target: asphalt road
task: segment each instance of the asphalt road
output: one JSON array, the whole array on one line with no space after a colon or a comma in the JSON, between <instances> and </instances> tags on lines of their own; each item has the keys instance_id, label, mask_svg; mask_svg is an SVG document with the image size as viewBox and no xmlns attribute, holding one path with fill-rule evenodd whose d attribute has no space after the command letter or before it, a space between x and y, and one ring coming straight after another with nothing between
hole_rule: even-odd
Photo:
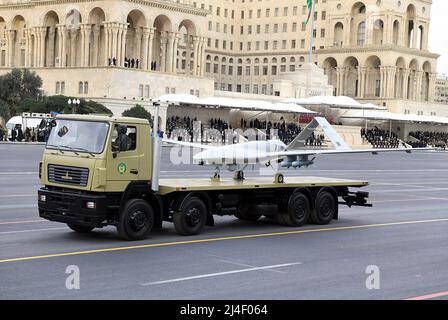
<instances>
[{"instance_id":1,"label":"asphalt road","mask_svg":"<svg viewBox=\"0 0 448 320\"><path fill-rule=\"evenodd\" d=\"M39 187L37 168L44 146L0 145L0 299L84 299L356 299L404 299L420 297L426 299L448 299L448 153L425 152L412 154L355 155L321 156L313 168L297 171L288 171L286 175L311 175L368 180L372 184L364 190L370 191L373 208L342 208L339 220L325 227L309 225L298 229L279 226L268 220L250 223L240 221L232 217L216 218L216 227L208 227L200 236L182 237L176 234L171 224L165 223L162 231L155 233L146 241L124 242L119 239L114 228L99 229L84 235L74 233L64 225L39 219L36 206L36 191ZM163 148L162 177L205 177L211 174L209 169L186 165L174 166L169 163L169 148ZM67 290L66 283L68 266L76 266L80 273L80 290ZM367 269L379 271L380 289L366 289ZM248 170L247 174L256 175L259 170Z\"/></svg>"}]
</instances>

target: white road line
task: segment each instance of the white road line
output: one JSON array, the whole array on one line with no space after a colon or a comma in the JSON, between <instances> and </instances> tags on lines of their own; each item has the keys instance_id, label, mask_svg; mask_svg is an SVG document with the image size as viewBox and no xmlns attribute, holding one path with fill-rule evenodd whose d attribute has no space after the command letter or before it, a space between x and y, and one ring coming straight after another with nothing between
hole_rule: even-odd
<instances>
[{"instance_id":1,"label":"white road line","mask_svg":"<svg viewBox=\"0 0 448 320\"><path fill-rule=\"evenodd\" d=\"M28 194L24 195L26 194L20 195L0 195L0 198L11 198L28 197L37 197L37 193L35 194Z\"/></svg>"},{"instance_id":2,"label":"white road line","mask_svg":"<svg viewBox=\"0 0 448 320\"><path fill-rule=\"evenodd\" d=\"M370 190L369 192L372 194L381 194L385 193L396 194L400 194L406 192L416 192L420 193L422 192L441 191L448 191L448 188L415 188L413 189L402 189L382 190Z\"/></svg>"},{"instance_id":3,"label":"white road line","mask_svg":"<svg viewBox=\"0 0 448 320\"><path fill-rule=\"evenodd\" d=\"M0 175L33 175L38 174L38 172L0 172Z\"/></svg>"},{"instance_id":4,"label":"white road line","mask_svg":"<svg viewBox=\"0 0 448 320\"><path fill-rule=\"evenodd\" d=\"M45 231L62 230L67 230L67 228L65 227L61 228L50 228L32 229L22 230L14 231L10 231L0 232L0 234L7 234L24 233L34 232Z\"/></svg>"},{"instance_id":5,"label":"white road line","mask_svg":"<svg viewBox=\"0 0 448 320\"><path fill-rule=\"evenodd\" d=\"M180 278L160 281L145 283L142 284L142 286L147 286L179 282L191 280L207 278L240 273L249 272L279 268L303 264L299 262L294 263L282 264L258 267L243 269L229 271L216 273L205 274L194 276Z\"/></svg>"},{"instance_id":6,"label":"white road line","mask_svg":"<svg viewBox=\"0 0 448 320\"><path fill-rule=\"evenodd\" d=\"M0 209L14 209L31 208L37 208L37 204L30 204L28 205L0 205Z\"/></svg>"}]
</instances>

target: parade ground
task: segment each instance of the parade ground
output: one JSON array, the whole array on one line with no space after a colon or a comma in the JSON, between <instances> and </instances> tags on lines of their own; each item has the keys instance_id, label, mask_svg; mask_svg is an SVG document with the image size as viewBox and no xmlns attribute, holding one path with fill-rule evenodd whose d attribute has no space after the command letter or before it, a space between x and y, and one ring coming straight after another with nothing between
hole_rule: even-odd
<instances>
[{"instance_id":1,"label":"parade ground","mask_svg":"<svg viewBox=\"0 0 448 320\"><path fill-rule=\"evenodd\" d=\"M215 217L215 227L207 227L200 236L183 237L176 234L172 224L164 223L162 230L154 232L147 240L132 242L121 241L114 227L96 229L88 234L77 234L63 224L40 219L37 211L38 167L44 145L0 144L0 299L3 299L270 299L448 299L448 153L431 151L411 154L352 155L324 156L318 157L314 166L307 169L284 171L285 175L306 175L365 180L371 183L364 191L369 191L372 208L341 208L339 220L325 226L309 225L299 228L283 227L266 218L256 222L245 222L232 217ZM161 178L203 178L212 175L212 168L189 165L171 165L169 158L170 147L163 147ZM71 265L80 269L80 287L77 291L66 288L67 270ZM260 171L256 168L246 170L246 175L257 175ZM223 176L231 176L230 172L223 172Z\"/></svg>"}]
</instances>

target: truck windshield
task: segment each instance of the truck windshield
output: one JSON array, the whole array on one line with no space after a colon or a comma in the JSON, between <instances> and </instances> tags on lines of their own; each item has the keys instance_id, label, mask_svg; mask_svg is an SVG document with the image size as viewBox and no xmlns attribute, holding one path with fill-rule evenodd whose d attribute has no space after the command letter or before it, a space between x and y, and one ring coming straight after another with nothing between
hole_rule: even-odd
<instances>
[{"instance_id":1,"label":"truck windshield","mask_svg":"<svg viewBox=\"0 0 448 320\"><path fill-rule=\"evenodd\" d=\"M103 152L105 143L109 128L109 124L105 122L82 121L76 120L70 120L58 119L56 122L56 126L52 128L47 144L47 148L53 149L73 151L76 152L84 152L98 154Z\"/></svg>"}]
</instances>

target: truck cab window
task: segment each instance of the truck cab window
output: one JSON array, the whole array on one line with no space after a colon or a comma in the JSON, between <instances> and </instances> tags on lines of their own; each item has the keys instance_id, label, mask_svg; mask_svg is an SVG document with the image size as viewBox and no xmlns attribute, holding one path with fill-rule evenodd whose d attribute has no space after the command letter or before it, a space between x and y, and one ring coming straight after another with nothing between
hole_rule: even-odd
<instances>
[{"instance_id":1,"label":"truck cab window","mask_svg":"<svg viewBox=\"0 0 448 320\"><path fill-rule=\"evenodd\" d=\"M112 140L112 150L119 150L120 152L124 152L136 150L136 127L132 126L116 125L114 129Z\"/></svg>"}]
</instances>

